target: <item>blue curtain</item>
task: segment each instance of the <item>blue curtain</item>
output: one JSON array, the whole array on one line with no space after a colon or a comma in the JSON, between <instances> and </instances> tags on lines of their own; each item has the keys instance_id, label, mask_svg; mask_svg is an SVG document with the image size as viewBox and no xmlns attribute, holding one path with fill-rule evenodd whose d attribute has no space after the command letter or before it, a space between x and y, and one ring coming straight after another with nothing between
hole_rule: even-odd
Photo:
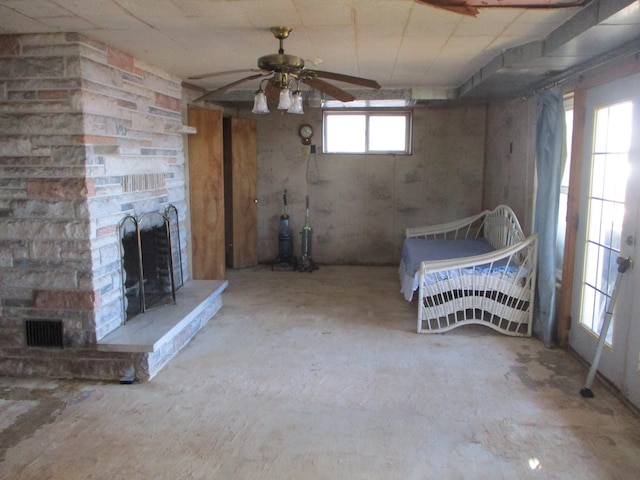
<instances>
[{"instance_id":1,"label":"blue curtain","mask_svg":"<svg viewBox=\"0 0 640 480\"><path fill-rule=\"evenodd\" d=\"M560 190L565 152L565 116L562 91L559 86L538 95L538 112L536 128L536 151L537 191L534 224L534 230L539 234L538 268L533 330L535 335L543 341L548 348L554 345L556 338L555 306L556 298L556 243Z\"/></svg>"}]
</instances>

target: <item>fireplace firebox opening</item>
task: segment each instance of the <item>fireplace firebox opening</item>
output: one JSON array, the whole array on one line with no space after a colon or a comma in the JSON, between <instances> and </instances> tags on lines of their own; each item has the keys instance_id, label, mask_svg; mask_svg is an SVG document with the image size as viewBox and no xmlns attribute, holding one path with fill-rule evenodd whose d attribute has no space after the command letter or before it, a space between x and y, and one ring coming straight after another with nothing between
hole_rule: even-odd
<instances>
[{"instance_id":1,"label":"fireplace firebox opening","mask_svg":"<svg viewBox=\"0 0 640 480\"><path fill-rule=\"evenodd\" d=\"M174 205L170 205L164 213L152 212L143 214L139 217L128 215L122 219L119 225L122 273L124 323L137 315L153 308L176 303L176 292L183 284L178 212Z\"/></svg>"}]
</instances>

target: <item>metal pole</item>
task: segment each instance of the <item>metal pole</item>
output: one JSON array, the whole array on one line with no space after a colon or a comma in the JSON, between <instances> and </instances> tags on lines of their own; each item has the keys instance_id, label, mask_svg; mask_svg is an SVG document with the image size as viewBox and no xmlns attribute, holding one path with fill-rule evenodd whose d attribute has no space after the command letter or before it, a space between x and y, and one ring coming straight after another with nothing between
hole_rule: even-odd
<instances>
[{"instance_id":1,"label":"metal pole","mask_svg":"<svg viewBox=\"0 0 640 480\"><path fill-rule=\"evenodd\" d=\"M591 387L597 371L603 349L615 306L621 282L624 274L631 265L631 261L629 257L626 258L618 257L616 261L618 265L618 271L611 296L606 309L604 321L600 334L594 358L586 380L585 385L579 392L583 397L590 398L594 397Z\"/></svg>"}]
</instances>

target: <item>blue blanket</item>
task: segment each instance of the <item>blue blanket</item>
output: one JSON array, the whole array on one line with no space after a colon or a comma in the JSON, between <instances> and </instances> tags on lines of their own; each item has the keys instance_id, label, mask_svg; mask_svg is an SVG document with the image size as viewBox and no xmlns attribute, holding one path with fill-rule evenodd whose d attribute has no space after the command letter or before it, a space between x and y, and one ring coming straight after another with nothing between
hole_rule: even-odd
<instances>
[{"instance_id":1,"label":"blue blanket","mask_svg":"<svg viewBox=\"0 0 640 480\"><path fill-rule=\"evenodd\" d=\"M402 257L399 269L401 284L401 290L407 301L411 301L413 294L418 288L420 263L426 261L447 260L475 256L496 251L484 238L451 240L428 240L417 238L405 238L403 246ZM444 270L424 275L426 284L432 284L436 282L466 275L496 275L506 278L518 279L527 275L527 269L515 263L509 264L509 258L502 258L489 263L465 268L457 268L453 270Z\"/></svg>"},{"instance_id":2,"label":"blue blanket","mask_svg":"<svg viewBox=\"0 0 640 480\"><path fill-rule=\"evenodd\" d=\"M478 238L451 240L427 240L419 238L405 238L402 253L402 260L406 273L412 276L419 270L421 261L445 260L450 259L467 257L489 253L495 250L484 238Z\"/></svg>"}]
</instances>

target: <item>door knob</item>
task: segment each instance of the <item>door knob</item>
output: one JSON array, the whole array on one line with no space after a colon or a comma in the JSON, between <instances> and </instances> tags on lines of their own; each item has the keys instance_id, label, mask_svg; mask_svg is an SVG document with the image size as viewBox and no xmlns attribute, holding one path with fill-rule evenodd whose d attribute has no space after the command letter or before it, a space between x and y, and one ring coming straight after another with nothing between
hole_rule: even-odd
<instances>
[{"instance_id":1,"label":"door knob","mask_svg":"<svg viewBox=\"0 0 640 480\"><path fill-rule=\"evenodd\" d=\"M254 200L255 205L256 204L260 203L259 202L257 198L255 199Z\"/></svg>"},{"instance_id":2,"label":"door knob","mask_svg":"<svg viewBox=\"0 0 640 480\"><path fill-rule=\"evenodd\" d=\"M634 236L630 235L627 238L625 243L630 246L636 245L635 244L635 240Z\"/></svg>"}]
</instances>

